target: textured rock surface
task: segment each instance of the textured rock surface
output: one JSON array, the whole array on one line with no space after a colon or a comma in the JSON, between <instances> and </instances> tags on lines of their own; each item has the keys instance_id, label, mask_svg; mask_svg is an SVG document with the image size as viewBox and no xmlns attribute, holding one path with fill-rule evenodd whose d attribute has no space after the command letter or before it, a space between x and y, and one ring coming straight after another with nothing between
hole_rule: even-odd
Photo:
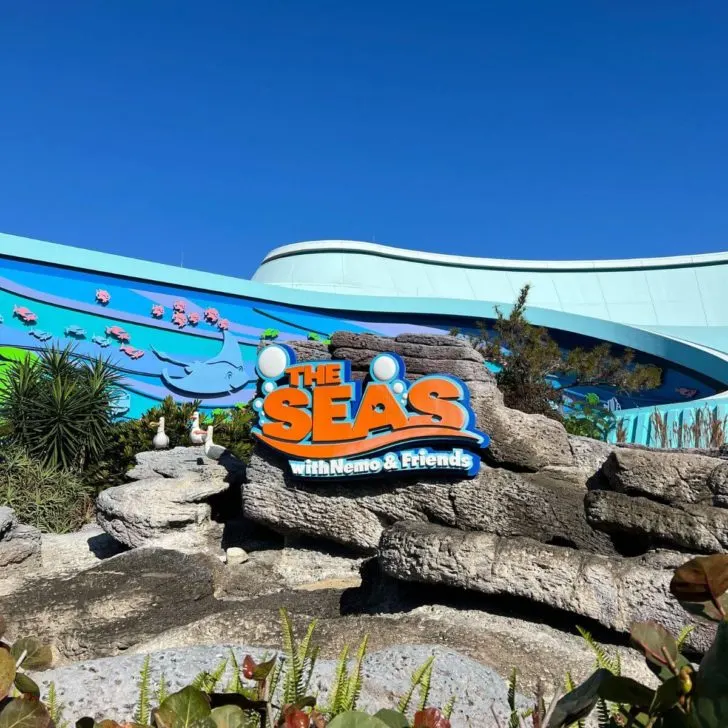
<instances>
[{"instance_id":1,"label":"textured rock surface","mask_svg":"<svg viewBox=\"0 0 728 728\"><path fill-rule=\"evenodd\" d=\"M491 705L501 720L505 720L507 708L507 690L504 680L494 671L457 652L436 646L408 645L388 648L368 654L363 665L363 689L359 705L363 709L395 708L398 698L408 690L411 673L429 657L434 656L436 666L431 695L433 704L444 705L453 694L458 697L452 721L453 728L468 727L467 715L488 715L492 720ZM121 721L132 719L138 694L137 680L144 658L141 654L101 659L59 668L35 675L44 693L51 682L55 683L59 699L66 707L66 717L75 718L87 715L100 719L112 716ZM264 649L227 642L225 645L160 651L152 654L150 662L152 686L156 687L163 674L172 692L188 684L203 670L212 670L234 650L239 662L245 654L251 654L258 662L264 658ZM312 681L312 691L321 695L322 702L328 698L327 692L334 681L335 660L319 660ZM224 684L231 678L231 671L229 667L223 678ZM522 697L518 702L525 707Z\"/></svg>"},{"instance_id":2,"label":"textured rock surface","mask_svg":"<svg viewBox=\"0 0 728 728\"><path fill-rule=\"evenodd\" d=\"M116 654L171 627L188 623L203 616L225 608L228 603L216 600L213 596L216 580L223 566L218 559L202 554L186 555L178 552L154 549L139 549L121 554L71 577L64 575L29 580L12 593L0 597L0 611L7 621L10 638L34 634L54 644L59 654L67 660Z\"/></svg>"},{"instance_id":3,"label":"textured rock surface","mask_svg":"<svg viewBox=\"0 0 728 728\"><path fill-rule=\"evenodd\" d=\"M387 530L382 537L380 556L382 568L388 575L401 580L460 587L488 594L505 594L525 599L596 620L605 626L623 632L628 632L632 622L654 619L675 633L691 620L669 593L671 570L647 566L642 560L602 556L557 546L548 546L526 538L508 539L489 534L462 531L430 524L402 522ZM709 627L699 627L691 637L692 643L703 650L708 646L712 633Z\"/></svg>"},{"instance_id":4,"label":"textured rock surface","mask_svg":"<svg viewBox=\"0 0 728 728\"><path fill-rule=\"evenodd\" d=\"M672 453L668 451L653 452L648 450L629 448L615 448L606 460L602 472L613 490L635 495L643 495L665 503L711 503L714 496L713 488L717 488L717 484L712 485L711 476L718 466L724 463L718 459L690 453Z\"/></svg>"},{"instance_id":5,"label":"textured rock surface","mask_svg":"<svg viewBox=\"0 0 728 728\"><path fill-rule=\"evenodd\" d=\"M20 573L32 568L36 568L40 565L41 545L41 531L31 526L22 524L18 522L14 511L7 507L0 507L0 569L4 576Z\"/></svg>"},{"instance_id":6,"label":"textured rock surface","mask_svg":"<svg viewBox=\"0 0 728 728\"><path fill-rule=\"evenodd\" d=\"M594 527L608 532L646 537L648 545L685 549L709 554L728 550L728 509L696 504L687 504L680 508L653 501L644 497L631 497L623 493L597 490L588 493L585 499L586 517Z\"/></svg>"},{"instance_id":7,"label":"textured rock surface","mask_svg":"<svg viewBox=\"0 0 728 728\"><path fill-rule=\"evenodd\" d=\"M97 521L104 530L121 543L132 548L156 543L173 544L180 548L195 548L199 540L204 538L210 526L211 507L207 500L240 484L244 477L244 465L231 456L217 461L206 458L201 448L187 448L179 447L169 451L145 452L137 455L137 465L128 473L134 482L106 489L97 497Z\"/></svg>"},{"instance_id":8,"label":"textured rock surface","mask_svg":"<svg viewBox=\"0 0 728 728\"><path fill-rule=\"evenodd\" d=\"M352 484L303 484L290 477L273 457L263 450L256 450L248 467L248 483L244 486L243 505L245 517L265 524L284 533L306 534L331 540L366 553L373 553L386 526L400 520L431 521L469 530L480 530L508 536L528 535L545 542L568 543L600 552L613 552L613 547L608 536L592 528L586 521L583 505L584 486L534 473L516 473L483 465L478 475L470 480L429 479L421 482L360 482Z\"/></svg>"}]
</instances>

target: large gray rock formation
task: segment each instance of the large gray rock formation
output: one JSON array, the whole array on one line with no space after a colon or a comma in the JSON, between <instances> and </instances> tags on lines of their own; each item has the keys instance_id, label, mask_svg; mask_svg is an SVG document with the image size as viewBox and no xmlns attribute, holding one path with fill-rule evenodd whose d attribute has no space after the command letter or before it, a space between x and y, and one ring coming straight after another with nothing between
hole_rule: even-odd
<instances>
[{"instance_id":1,"label":"large gray rock formation","mask_svg":"<svg viewBox=\"0 0 728 728\"><path fill-rule=\"evenodd\" d=\"M36 567L40 564L41 554L41 532L35 527L19 523L13 509L0 505L0 570L5 576L23 572Z\"/></svg>"},{"instance_id":2,"label":"large gray rock formation","mask_svg":"<svg viewBox=\"0 0 728 728\"><path fill-rule=\"evenodd\" d=\"M436 478L414 482L407 481L307 484L297 482L286 473L279 461L264 450L256 450L248 467L248 479L243 492L244 516L284 533L312 535L340 543L364 553L374 553L385 526L403 520L432 521L467 530L478 530L506 536L530 536L544 542L566 543L596 552L612 553L614 549L609 537L588 525L583 508L584 486L538 473L519 473L482 465L479 474L471 480Z\"/></svg>"},{"instance_id":3,"label":"large gray rock formation","mask_svg":"<svg viewBox=\"0 0 728 728\"><path fill-rule=\"evenodd\" d=\"M675 633L691 621L689 616L669 594L670 568L661 568L645 559L630 559L597 555L558 546L545 545L528 538L505 539L492 534L462 531L432 524L402 522L386 530L382 538L379 557L383 570L390 576L401 580L455 586L484 593L515 596L595 620L607 627L626 633L634 621L656 620ZM694 646L705 650L712 639L713 630L706 625L697 629L691 637Z\"/></svg>"},{"instance_id":4,"label":"large gray rock formation","mask_svg":"<svg viewBox=\"0 0 728 728\"><path fill-rule=\"evenodd\" d=\"M210 498L239 485L244 476L243 465L231 457L216 461L205 458L201 448L187 448L179 447L169 451L148 452L137 455L137 464L128 475L135 481L102 491L97 500L97 521L102 528L120 543L132 547L156 544L174 545L180 548L193 548L206 536L211 520Z\"/></svg>"}]
</instances>

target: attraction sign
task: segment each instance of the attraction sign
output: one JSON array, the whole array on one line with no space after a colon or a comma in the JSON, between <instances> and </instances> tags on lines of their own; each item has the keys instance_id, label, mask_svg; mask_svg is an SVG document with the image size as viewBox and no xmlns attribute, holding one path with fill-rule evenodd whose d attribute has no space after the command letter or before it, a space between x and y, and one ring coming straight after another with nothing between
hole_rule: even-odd
<instances>
[{"instance_id":1,"label":"attraction sign","mask_svg":"<svg viewBox=\"0 0 728 728\"><path fill-rule=\"evenodd\" d=\"M364 383L352 380L350 361L322 361L297 363L294 351L285 345L273 344L262 349L257 358L258 395L252 403L258 419L252 433L258 440L287 458L293 475L305 479L362 477L421 471L454 471L471 477L478 472L480 461L479 451L488 446L488 436L476 430L474 414L469 405L469 393L465 384L453 376L442 374L425 376L413 382L406 381L404 361L395 353L379 353L370 363L368 379Z\"/></svg>"}]
</instances>

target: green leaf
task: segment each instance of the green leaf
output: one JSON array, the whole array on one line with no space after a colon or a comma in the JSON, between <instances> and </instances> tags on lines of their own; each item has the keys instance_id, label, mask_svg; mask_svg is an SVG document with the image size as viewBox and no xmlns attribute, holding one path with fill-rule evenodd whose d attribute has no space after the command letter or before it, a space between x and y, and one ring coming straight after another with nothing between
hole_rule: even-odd
<instances>
[{"instance_id":1,"label":"green leaf","mask_svg":"<svg viewBox=\"0 0 728 728\"><path fill-rule=\"evenodd\" d=\"M211 717L214 722L216 728L244 728L246 720L245 712L240 707L233 705L225 705L211 710Z\"/></svg>"},{"instance_id":2,"label":"green leaf","mask_svg":"<svg viewBox=\"0 0 728 728\"><path fill-rule=\"evenodd\" d=\"M389 728L388 724L378 718L359 711L347 711L337 716L328 724L327 728Z\"/></svg>"},{"instance_id":3,"label":"green leaf","mask_svg":"<svg viewBox=\"0 0 728 728\"><path fill-rule=\"evenodd\" d=\"M405 715L397 711L389 709L381 709L373 716L379 719L390 728L409 728L409 721Z\"/></svg>"},{"instance_id":4,"label":"green leaf","mask_svg":"<svg viewBox=\"0 0 728 728\"><path fill-rule=\"evenodd\" d=\"M649 709L650 715L660 715L668 711L676 705L683 693L680 680L677 675L662 683L657 689Z\"/></svg>"},{"instance_id":5,"label":"green leaf","mask_svg":"<svg viewBox=\"0 0 728 728\"><path fill-rule=\"evenodd\" d=\"M663 682L667 681L675 675L670 668L665 665L661 665L650 661L646 662L648 668ZM675 664L678 670L684 667L689 667L691 662L680 653L675 661Z\"/></svg>"},{"instance_id":6,"label":"green leaf","mask_svg":"<svg viewBox=\"0 0 728 728\"><path fill-rule=\"evenodd\" d=\"M212 724L210 703L208 697L201 691L189 685L182 690L168 696L159 708L154 711L153 715L155 722L159 728L190 728L194 725L207 723Z\"/></svg>"},{"instance_id":7,"label":"green leaf","mask_svg":"<svg viewBox=\"0 0 728 728\"><path fill-rule=\"evenodd\" d=\"M668 665L676 661L679 654L676 640L663 626L653 622L634 623L631 629L630 636L632 643L645 654L647 660L655 664Z\"/></svg>"},{"instance_id":8,"label":"green leaf","mask_svg":"<svg viewBox=\"0 0 728 728\"><path fill-rule=\"evenodd\" d=\"M652 689L630 678L609 673L603 677L598 687L598 694L599 698L613 703L624 704L639 708L647 709L653 703L655 693Z\"/></svg>"},{"instance_id":9,"label":"green leaf","mask_svg":"<svg viewBox=\"0 0 728 728\"><path fill-rule=\"evenodd\" d=\"M715 639L710 648L701 661L699 669L694 681L693 704L693 712L697 725L701 728L716 728L720 726L728 725L728 622L724 621L719 624Z\"/></svg>"},{"instance_id":10,"label":"green leaf","mask_svg":"<svg viewBox=\"0 0 728 728\"><path fill-rule=\"evenodd\" d=\"M48 728L51 723L51 717L44 705L40 702L31 698L17 698L11 700L5 704L0 712L0 728Z\"/></svg>"},{"instance_id":11,"label":"green leaf","mask_svg":"<svg viewBox=\"0 0 728 728\"><path fill-rule=\"evenodd\" d=\"M50 646L44 644L38 639L34 637L26 637L18 640L14 643L11 649L11 653L17 662L25 651L26 653L20 666L27 670L28 669L33 670L48 667L52 661L52 651Z\"/></svg>"},{"instance_id":12,"label":"green leaf","mask_svg":"<svg viewBox=\"0 0 728 728\"><path fill-rule=\"evenodd\" d=\"M29 677L23 673L17 673L15 677L14 684L17 690L21 693L39 699L40 697L40 690L37 684Z\"/></svg>"},{"instance_id":13,"label":"green leaf","mask_svg":"<svg viewBox=\"0 0 728 728\"><path fill-rule=\"evenodd\" d=\"M0 649L0 699L4 698L8 693L14 681L16 673L16 662L10 652L4 649Z\"/></svg>"},{"instance_id":14,"label":"green leaf","mask_svg":"<svg viewBox=\"0 0 728 728\"><path fill-rule=\"evenodd\" d=\"M252 679L255 681L262 681L266 679L270 673L277 662L277 657L270 660L259 664L255 668L253 672Z\"/></svg>"}]
</instances>

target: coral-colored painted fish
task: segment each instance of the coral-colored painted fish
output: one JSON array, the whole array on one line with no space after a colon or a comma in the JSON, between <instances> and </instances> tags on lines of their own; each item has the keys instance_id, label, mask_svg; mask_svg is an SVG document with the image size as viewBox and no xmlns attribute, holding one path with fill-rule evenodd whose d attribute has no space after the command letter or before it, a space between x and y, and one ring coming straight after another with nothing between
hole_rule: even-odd
<instances>
[{"instance_id":1,"label":"coral-colored painted fish","mask_svg":"<svg viewBox=\"0 0 728 728\"><path fill-rule=\"evenodd\" d=\"M211 307L204 310L204 316L205 320L212 324L216 323L219 317L219 311L216 309Z\"/></svg>"},{"instance_id":2,"label":"coral-colored painted fish","mask_svg":"<svg viewBox=\"0 0 728 728\"><path fill-rule=\"evenodd\" d=\"M200 320L200 316L197 312L193 312L188 315L188 322L193 326L198 324Z\"/></svg>"},{"instance_id":3,"label":"coral-colored painted fish","mask_svg":"<svg viewBox=\"0 0 728 728\"><path fill-rule=\"evenodd\" d=\"M156 318L161 318L164 314L164 307L159 304L154 304L151 309L151 315Z\"/></svg>"},{"instance_id":4,"label":"coral-colored painted fish","mask_svg":"<svg viewBox=\"0 0 728 728\"><path fill-rule=\"evenodd\" d=\"M125 344L120 346L120 350L129 357L134 360L138 359L144 356L144 351L133 347Z\"/></svg>"},{"instance_id":5,"label":"coral-colored painted fish","mask_svg":"<svg viewBox=\"0 0 728 728\"><path fill-rule=\"evenodd\" d=\"M20 306L22 307L14 306L13 309L13 314L24 322L27 323L37 323L37 315L26 307Z\"/></svg>"},{"instance_id":6,"label":"coral-colored painted fish","mask_svg":"<svg viewBox=\"0 0 728 728\"><path fill-rule=\"evenodd\" d=\"M173 309L175 312L184 313L186 308L186 306L185 302L181 300L178 300L173 303Z\"/></svg>"},{"instance_id":7,"label":"coral-colored painted fish","mask_svg":"<svg viewBox=\"0 0 728 728\"><path fill-rule=\"evenodd\" d=\"M220 330L224 331L229 329L229 320L225 318L221 318L217 321L217 325Z\"/></svg>"},{"instance_id":8,"label":"coral-colored painted fish","mask_svg":"<svg viewBox=\"0 0 728 728\"><path fill-rule=\"evenodd\" d=\"M105 332L107 336L110 335L117 339L119 341L128 343L130 340L130 335L122 328L118 326L112 326L106 328Z\"/></svg>"},{"instance_id":9,"label":"coral-colored painted fish","mask_svg":"<svg viewBox=\"0 0 728 728\"><path fill-rule=\"evenodd\" d=\"M111 300L111 296L109 292L104 289L96 289L95 295L96 301L104 305L108 304Z\"/></svg>"},{"instance_id":10,"label":"coral-colored painted fish","mask_svg":"<svg viewBox=\"0 0 728 728\"><path fill-rule=\"evenodd\" d=\"M184 313L180 312L175 312L172 316L172 323L182 329L186 325L188 321L187 317Z\"/></svg>"}]
</instances>

